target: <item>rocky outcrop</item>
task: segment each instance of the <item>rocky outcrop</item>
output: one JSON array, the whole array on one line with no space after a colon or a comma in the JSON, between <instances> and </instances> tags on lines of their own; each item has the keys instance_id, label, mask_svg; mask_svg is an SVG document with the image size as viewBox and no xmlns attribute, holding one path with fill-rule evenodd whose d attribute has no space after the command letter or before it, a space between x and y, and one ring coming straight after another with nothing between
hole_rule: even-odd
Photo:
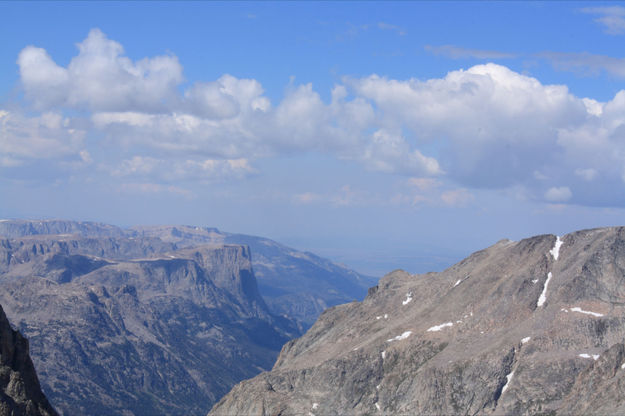
<instances>
[{"instance_id":1,"label":"rocky outcrop","mask_svg":"<svg viewBox=\"0 0 625 416\"><path fill-rule=\"evenodd\" d=\"M209 244L231 244L248 246L253 254L252 261L258 289L273 314L286 316L296 321L302 331L310 327L325 308L352 301L363 299L369 287L376 284L379 279L361 274L308 252L299 251L266 238L223 232L215 228L186 226L139 226L125 229L101 223L60 220L0 220L0 273L7 272L6 262L26 262L33 253L47 251L87 255L114 260L123 260L149 257L175 250ZM13 246L9 248L14 258L7 258L7 244L10 245L9 239L18 240L23 249L18 253Z\"/></svg>"},{"instance_id":2,"label":"rocky outcrop","mask_svg":"<svg viewBox=\"0 0 625 416\"><path fill-rule=\"evenodd\" d=\"M282 345L299 333L293 321L272 314L258 292L248 247L229 244L196 246L177 250L175 245L151 238L123 238L37 235L1 241L0 301L5 307L6 313L31 342L31 351L44 388L55 407L65 415L94 414L120 415L187 414L203 414L237 382L271 367ZM121 247L135 247L130 253L141 254L139 258L128 259Z\"/></svg>"},{"instance_id":3,"label":"rocky outcrop","mask_svg":"<svg viewBox=\"0 0 625 416\"><path fill-rule=\"evenodd\" d=\"M360 274L354 271L308 252L299 251L265 238L260 237L222 232L215 228L180 226L132 227L128 232L134 232L136 237L157 237L161 240L182 247L208 243L242 244L251 248L253 265L258 284L259 291L274 314L289 316L299 322L302 329L308 329L327 307L363 299L369 287L376 284L378 279Z\"/></svg>"},{"instance_id":4,"label":"rocky outcrop","mask_svg":"<svg viewBox=\"0 0 625 416\"><path fill-rule=\"evenodd\" d=\"M269 415L430 414L624 414L625 403L625 228L607 228L575 232L560 238L544 235L515 242L504 240L471 256L443 272L415 276L398 270L384 277L362 302L353 302L326 310L305 335L286 344L272 370L239 384L211 410L210 415L265 414Z\"/></svg>"},{"instance_id":5,"label":"rocky outcrop","mask_svg":"<svg viewBox=\"0 0 625 416\"><path fill-rule=\"evenodd\" d=\"M35 369L29 355L29 341L18 332L12 329L1 305L0 307L0 415L5 416L53 416L57 414L50 404L41 390Z\"/></svg>"}]
</instances>

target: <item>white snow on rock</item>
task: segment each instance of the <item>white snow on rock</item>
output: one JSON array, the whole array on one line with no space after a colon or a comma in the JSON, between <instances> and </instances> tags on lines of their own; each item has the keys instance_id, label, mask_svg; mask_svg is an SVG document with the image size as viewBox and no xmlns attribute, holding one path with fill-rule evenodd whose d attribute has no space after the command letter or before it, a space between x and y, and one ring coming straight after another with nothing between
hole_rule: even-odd
<instances>
[{"instance_id":1,"label":"white snow on rock","mask_svg":"<svg viewBox=\"0 0 625 416\"><path fill-rule=\"evenodd\" d=\"M382 351L381 354L382 359L384 360L386 355L386 351Z\"/></svg>"},{"instance_id":2,"label":"white snow on rock","mask_svg":"<svg viewBox=\"0 0 625 416\"><path fill-rule=\"evenodd\" d=\"M378 316L376 316L376 320L382 319L382 318L386 319L388 318L388 314L384 314L382 317L382 315Z\"/></svg>"},{"instance_id":3,"label":"white snow on rock","mask_svg":"<svg viewBox=\"0 0 625 416\"><path fill-rule=\"evenodd\" d=\"M546 300L547 289L548 287L549 282L552 277L552 273L550 272L549 271L547 279L545 282L542 293L541 294L537 303L538 307L542 306Z\"/></svg>"},{"instance_id":4,"label":"white snow on rock","mask_svg":"<svg viewBox=\"0 0 625 416\"><path fill-rule=\"evenodd\" d=\"M380 405L376 402L375 405L377 410L380 411L381 411Z\"/></svg>"},{"instance_id":5,"label":"white snow on rock","mask_svg":"<svg viewBox=\"0 0 625 416\"><path fill-rule=\"evenodd\" d=\"M453 324L452 322L448 322L438 325L434 326L426 330L428 331L425 332L435 332L440 331L444 328L453 326Z\"/></svg>"},{"instance_id":6,"label":"white snow on rock","mask_svg":"<svg viewBox=\"0 0 625 416\"><path fill-rule=\"evenodd\" d=\"M521 340L522 344L524 344L530 341L531 337L526 337Z\"/></svg>"},{"instance_id":7,"label":"white snow on rock","mask_svg":"<svg viewBox=\"0 0 625 416\"><path fill-rule=\"evenodd\" d=\"M452 286L454 287L458 286L460 284L464 281L468 279L470 276L471 275L467 275L465 278L457 280L455 284Z\"/></svg>"},{"instance_id":8,"label":"white snow on rock","mask_svg":"<svg viewBox=\"0 0 625 416\"><path fill-rule=\"evenodd\" d=\"M503 388L502 389L502 394L506 391L512 378L514 374L514 371L513 371L506 376L507 380L507 381Z\"/></svg>"},{"instance_id":9,"label":"white snow on rock","mask_svg":"<svg viewBox=\"0 0 625 416\"><path fill-rule=\"evenodd\" d=\"M557 239L555 245L549 253L554 257L554 260L558 260L560 247L563 243L559 236L557 236Z\"/></svg>"},{"instance_id":10,"label":"white snow on rock","mask_svg":"<svg viewBox=\"0 0 625 416\"><path fill-rule=\"evenodd\" d=\"M621 366L621 369L625 369L625 364L624 362Z\"/></svg>"},{"instance_id":11,"label":"white snow on rock","mask_svg":"<svg viewBox=\"0 0 625 416\"><path fill-rule=\"evenodd\" d=\"M386 319L388 318L388 314L384 314L383 318L384 316L384 319Z\"/></svg>"},{"instance_id":12,"label":"white snow on rock","mask_svg":"<svg viewBox=\"0 0 625 416\"><path fill-rule=\"evenodd\" d=\"M408 338L412 333L412 331L406 331L403 333L393 338L387 340L387 342L390 342L403 340Z\"/></svg>"},{"instance_id":13,"label":"white snow on rock","mask_svg":"<svg viewBox=\"0 0 625 416\"><path fill-rule=\"evenodd\" d=\"M411 302L412 300L412 292L410 292L406 294L406 298L403 302L402 300L402 305L405 305Z\"/></svg>"},{"instance_id":14,"label":"white snow on rock","mask_svg":"<svg viewBox=\"0 0 625 416\"><path fill-rule=\"evenodd\" d=\"M538 279L533 279L532 282L534 284L538 282L540 280Z\"/></svg>"},{"instance_id":15,"label":"white snow on rock","mask_svg":"<svg viewBox=\"0 0 625 416\"><path fill-rule=\"evenodd\" d=\"M571 308L571 311L591 315L597 317L601 317L605 316L603 314L590 311L587 311L583 310L579 307L575 307Z\"/></svg>"},{"instance_id":16,"label":"white snow on rock","mask_svg":"<svg viewBox=\"0 0 625 416\"><path fill-rule=\"evenodd\" d=\"M566 309L564 308L561 308L561 312L562 311L566 313L570 312Z\"/></svg>"},{"instance_id":17,"label":"white snow on rock","mask_svg":"<svg viewBox=\"0 0 625 416\"><path fill-rule=\"evenodd\" d=\"M581 353L583 354L578 354L579 357L584 358L592 358L596 361L600 356L599 354L592 354L592 355L585 353Z\"/></svg>"},{"instance_id":18,"label":"white snow on rock","mask_svg":"<svg viewBox=\"0 0 625 416\"><path fill-rule=\"evenodd\" d=\"M314 410L318 408L318 403L313 403L312 405L312 409Z\"/></svg>"}]
</instances>

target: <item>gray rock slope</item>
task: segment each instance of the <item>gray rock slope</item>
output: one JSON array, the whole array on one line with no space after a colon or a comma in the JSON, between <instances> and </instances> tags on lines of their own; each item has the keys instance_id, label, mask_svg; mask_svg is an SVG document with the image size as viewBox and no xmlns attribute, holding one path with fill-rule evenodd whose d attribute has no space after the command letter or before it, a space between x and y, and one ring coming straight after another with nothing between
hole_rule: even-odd
<instances>
[{"instance_id":1,"label":"gray rock slope","mask_svg":"<svg viewBox=\"0 0 625 416\"><path fill-rule=\"evenodd\" d=\"M286 344L272 370L239 384L212 409L209 415L312 415L387 414L400 415L429 414L586 414L609 415L625 414L625 228L606 228L575 232L562 237L545 235L514 242L505 240L474 254L443 272L417 275L396 271L385 276L362 302L353 302L326 310L305 335Z\"/></svg>"},{"instance_id":2,"label":"gray rock slope","mask_svg":"<svg viewBox=\"0 0 625 416\"><path fill-rule=\"evenodd\" d=\"M29 355L29 347L28 340L12 328L1 306L0 307L0 416L53 416L57 415L41 390L35 369Z\"/></svg>"},{"instance_id":3,"label":"gray rock slope","mask_svg":"<svg viewBox=\"0 0 625 416\"><path fill-rule=\"evenodd\" d=\"M44 391L60 413L67 415L108 415L203 414L237 382L271 367L283 343L300 333L293 322L270 312L258 291L247 246L228 244L205 244L182 248L153 237L121 237L114 231L100 238L97 224L87 224L86 237L78 234L50 235L39 234L16 238L0 239L0 301L10 319L30 340L32 356ZM66 231L83 232L81 224L75 224ZM49 227L43 232L56 232L60 230Z\"/></svg>"},{"instance_id":4,"label":"gray rock slope","mask_svg":"<svg viewBox=\"0 0 625 416\"><path fill-rule=\"evenodd\" d=\"M262 237L222 232L215 228L184 226L145 226L123 229L107 224L58 220L33 221L27 220L0 220L0 236L16 238L32 235L55 234L76 234L99 241L108 236L109 242L101 256L105 257L112 253L118 257L130 258L205 244L237 244L250 246L252 254L252 263L260 293L273 313L279 315L285 315L297 321L301 330L309 329L321 312L328 307L364 298L369 287L376 284L379 279L361 274L308 252L299 251Z\"/></svg>"}]
</instances>

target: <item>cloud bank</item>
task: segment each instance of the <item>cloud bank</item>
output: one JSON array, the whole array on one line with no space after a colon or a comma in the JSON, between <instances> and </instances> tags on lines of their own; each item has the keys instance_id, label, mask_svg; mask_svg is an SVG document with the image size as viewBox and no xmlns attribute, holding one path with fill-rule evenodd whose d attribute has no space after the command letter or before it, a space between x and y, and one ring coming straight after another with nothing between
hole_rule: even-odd
<instances>
[{"instance_id":1,"label":"cloud bank","mask_svg":"<svg viewBox=\"0 0 625 416\"><path fill-rule=\"evenodd\" d=\"M42 158L51 159L71 158L98 163L110 176L163 184L179 181L237 180L257 173L253 161L266 157L319 152L362 165L364 169L413 178L419 184L435 179L448 184L442 200L451 205L468 204L473 198L469 189L524 189L524 194L542 201L594 205L625 205L625 193L619 190L625 181L625 90L606 103L573 95L565 85L545 85L537 79L493 63L452 71L440 78L397 80L375 75L359 78L344 78L331 92L331 99L326 103L311 84L289 85L281 101L272 104L258 80L238 78L227 73L216 80L186 84L181 63L173 54L133 60L126 56L122 46L94 28L78 47L78 53L65 68L56 64L45 50L27 45L18 56L21 85L30 110L19 113L7 110L1 111L0 163L6 168ZM88 152L97 138L97 145L119 150L119 156L97 161L96 152ZM304 193L299 202L310 202L316 197ZM464 51L473 55L489 51Z\"/></svg>"}]
</instances>

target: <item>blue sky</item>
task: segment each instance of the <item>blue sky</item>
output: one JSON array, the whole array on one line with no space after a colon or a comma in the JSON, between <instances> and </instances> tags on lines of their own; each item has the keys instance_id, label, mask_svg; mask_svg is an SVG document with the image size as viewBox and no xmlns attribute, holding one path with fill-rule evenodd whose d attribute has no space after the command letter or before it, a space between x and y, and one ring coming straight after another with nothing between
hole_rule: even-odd
<instances>
[{"instance_id":1,"label":"blue sky","mask_svg":"<svg viewBox=\"0 0 625 416\"><path fill-rule=\"evenodd\" d=\"M583 228L625 223L625 58L621 49L625 36L625 3L542 2L304 2L300 3L136 2L0 2L0 205L0 218L62 218L101 221L120 225L174 223L214 226L227 231L261 235L321 254L365 272L379 275L398 267L413 272L435 271L502 238L517 239L540 233L561 234Z\"/></svg>"}]
</instances>

